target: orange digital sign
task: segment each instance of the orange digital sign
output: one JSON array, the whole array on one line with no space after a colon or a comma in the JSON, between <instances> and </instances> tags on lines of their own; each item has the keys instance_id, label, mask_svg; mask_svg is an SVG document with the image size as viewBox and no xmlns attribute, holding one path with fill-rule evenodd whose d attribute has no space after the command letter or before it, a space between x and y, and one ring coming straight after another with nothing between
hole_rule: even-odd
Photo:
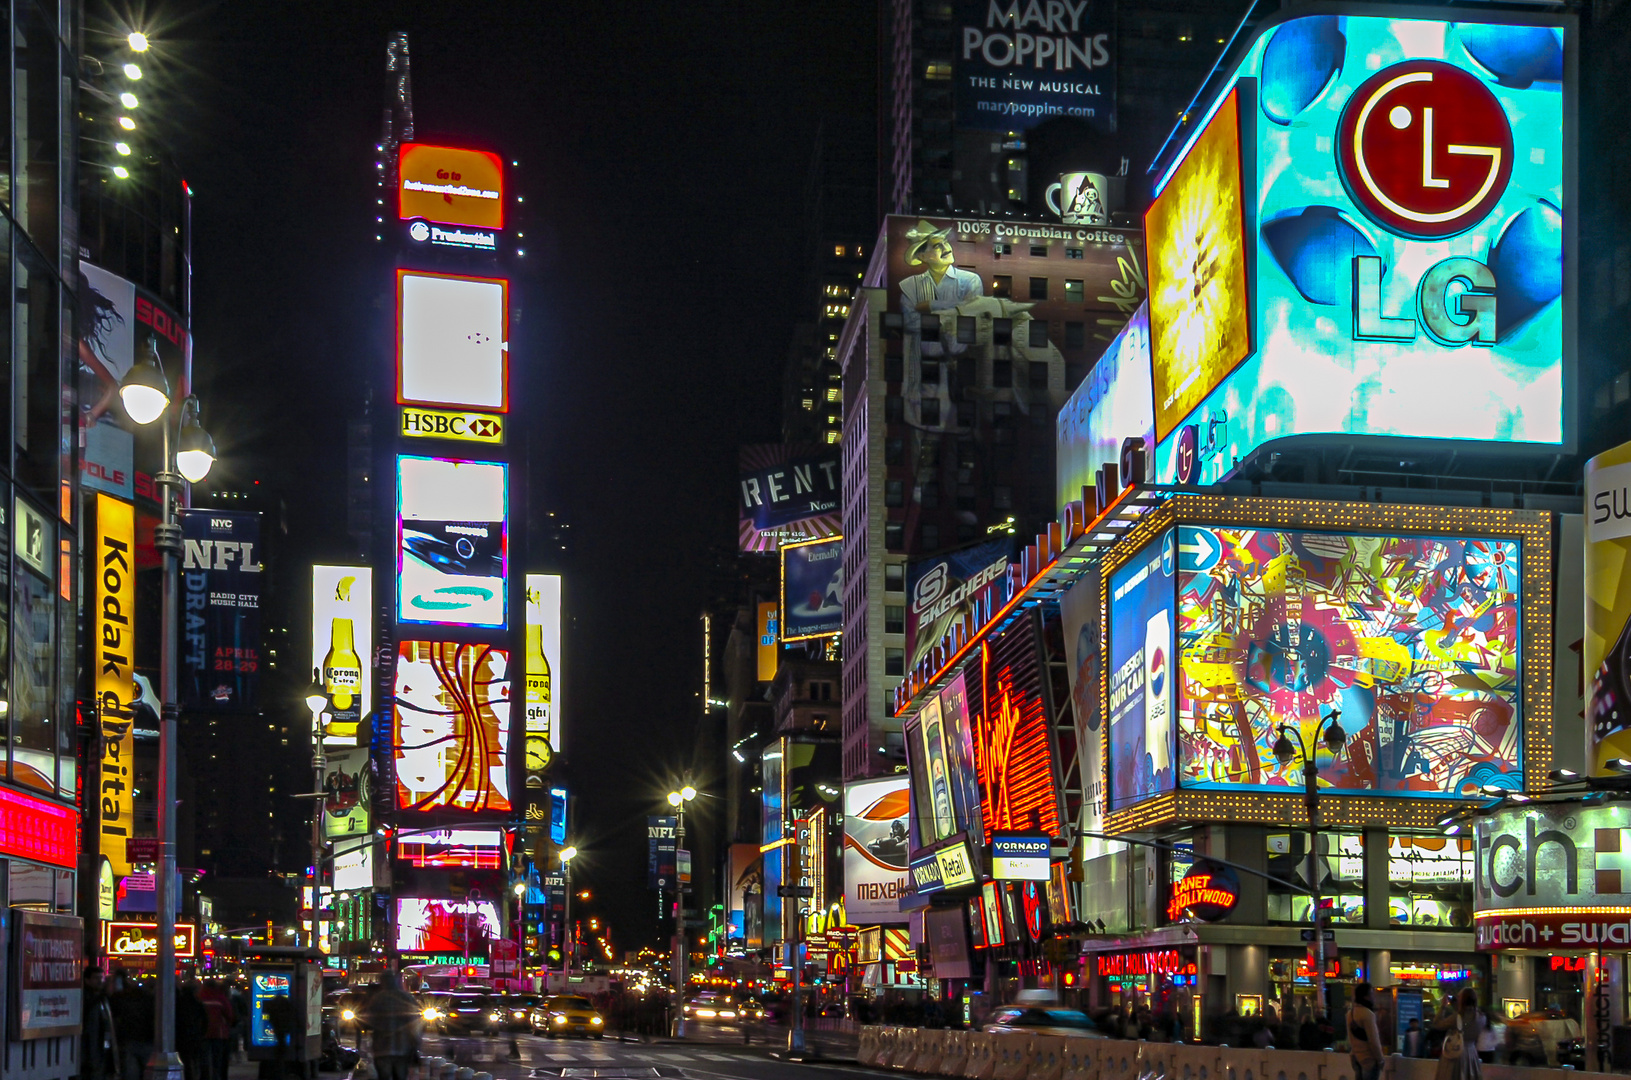
<instances>
[{"instance_id":1,"label":"orange digital sign","mask_svg":"<svg viewBox=\"0 0 1631 1080\"><path fill-rule=\"evenodd\" d=\"M1250 324L1247 293L1240 122L1237 92L1232 90L1145 215L1149 268L1150 337L1157 441L1172 432L1250 352Z\"/></svg>"},{"instance_id":2,"label":"orange digital sign","mask_svg":"<svg viewBox=\"0 0 1631 1080\"><path fill-rule=\"evenodd\" d=\"M498 230L503 228L504 213L502 160L495 154L485 151L407 143L401 146L399 157L399 213L402 220L421 219L430 222Z\"/></svg>"}]
</instances>

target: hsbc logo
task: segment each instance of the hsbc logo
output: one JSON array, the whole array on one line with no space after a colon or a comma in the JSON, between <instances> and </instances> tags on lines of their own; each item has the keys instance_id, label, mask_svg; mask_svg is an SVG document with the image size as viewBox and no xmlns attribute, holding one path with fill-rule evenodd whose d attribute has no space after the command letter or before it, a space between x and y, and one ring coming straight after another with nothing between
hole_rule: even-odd
<instances>
[{"instance_id":1,"label":"hsbc logo","mask_svg":"<svg viewBox=\"0 0 1631 1080\"><path fill-rule=\"evenodd\" d=\"M1461 233L1482 221L1504 195L1513 169L1513 134L1504 108L1480 79L1460 68L1438 61L1416 59L1388 67L1363 82L1348 100L1338 125L1337 156L1340 174L1352 198L1372 221L1393 232L1416 239L1441 239Z\"/></svg>"},{"instance_id":2,"label":"hsbc logo","mask_svg":"<svg viewBox=\"0 0 1631 1080\"><path fill-rule=\"evenodd\" d=\"M415 408L404 408L401 413L399 432L401 436L411 438L436 438L501 445L505 440L504 417L495 415Z\"/></svg>"}]
</instances>

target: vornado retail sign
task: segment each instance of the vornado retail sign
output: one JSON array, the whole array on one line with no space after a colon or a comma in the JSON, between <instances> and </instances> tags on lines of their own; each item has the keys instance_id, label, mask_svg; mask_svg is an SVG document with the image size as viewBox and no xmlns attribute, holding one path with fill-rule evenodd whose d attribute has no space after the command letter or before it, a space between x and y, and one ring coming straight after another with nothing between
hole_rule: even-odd
<instances>
[{"instance_id":1,"label":"vornado retail sign","mask_svg":"<svg viewBox=\"0 0 1631 1080\"><path fill-rule=\"evenodd\" d=\"M1631 804L1591 806L1570 802L1513 808L1477 821L1475 833L1475 930L1478 950L1534 948L1555 950L1590 949L1604 946L1631 947Z\"/></svg>"}]
</instances>

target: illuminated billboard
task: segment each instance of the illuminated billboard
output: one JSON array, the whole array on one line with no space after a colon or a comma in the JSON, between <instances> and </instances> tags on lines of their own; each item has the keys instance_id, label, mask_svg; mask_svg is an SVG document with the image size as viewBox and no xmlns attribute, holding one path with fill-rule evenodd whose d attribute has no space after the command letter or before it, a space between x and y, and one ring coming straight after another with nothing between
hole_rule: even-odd
<instances>
[{"instance_id":1,"label":"illuminated billboard","mask_svg":"<svg viewBox=\"0 0 1631 1080\"><path fill-rule=\"evenodd\" d=\"M906 581L908 602L905 614L906 670L911 670L942 640L954 624L966 621L979 626L1009 599L1008 567L1016 545L1013 537L1005 536L944 554L910 561L907 566Z\"/></svg>"},{"instance_id":2,"label":"illuminated billboard","mask_svg":"<svg viewBox=\"0 0 1631 1080\"><path fill-rule=\"evenodd\" d=\"M501 867L505 848L503 829L452 829L424 830L403 834L398 839L398 856L414 867L484 869L497 869Z\"/></svg>"},{"instance_id":3,"label":"illuminated billboard","mask_svg":"<svg viewBox=\"0 0 1631 1080\"><path fill-rule=\"evenodd\" d=\"M131 868L125 841L135 835L133 789L135 776L133 718L129 704L136 690L133 679L135 594L134 537L134 508L130 503L99 492L96 497L95 535L94 686L101 731L101 760L96 775L95 797L99 799L99 851L108 859L116 876L128 875Z\"/></svg>"},{"instance_id":4,"label":"illuminated billboard","mask_svg":"<svg viewBox=\"0 0 1631 1080\"><path fill-rule=\"evenodd\" d=\"M973 735L970 723L965 674L960 673L938 694L928 698L905 728L906 746L913 797L914 848L927 847L959 833L978 833L980 820L979 790L975 772Z\"/></svg>"},{"instance_id":5,"label":"illuminated billboard","mask_svg":"<svg viewBox=\"0 0 1631 1080\"><path fill-rule=\"evenodd\" d=\"M1474 939L1478 950L1518 949L1583 951L1631 946L1631 873L1626 863L1627 833L1631 821L1622 805L1588 806L1576 801L1538 803L1496 811L1473 819Z\"/></svg>"},{"instance_id":6,"label":"illuminated billboard","mask_svg":"<svg viewBox=\"0 0 1631 1080\"><path fill-rule=\"evenodd\" d=\"M398 163L399 187L399 217L404 220L420 219L429 222L498 230L504 227L503 162L496 154L477 150L405 143L400 146Z\"/></svg>"},{"instance_id":7,"label":"illuminated billboard","mask_svg":"<svg viewBox=\"0 0 1631 1080\"><path fill-rule=\"evenodd\" d=\"M370 766L370 751L366 746L328 752L325 758L323 814L324 836L331 840L347 837L368 836L371 832L372 778Z\"/></svg>"},{"instance_id":8,"label":"illuminated billboard","mask_svg":"<svg viewBox=\"0 0 1631 1080\"><path fill-rule=\"evenodd\" d=\"M909 785L905 775L847 783L844 790L844 844L843 853L844 909L852 924L899 923L908 921L899 909L899 900L908 890L909 856Z\"/></svg>"},{"instance_id":9,"label":"illuminated billboard","mask_svg":"<svg viewBox=\"0 0 1631 1080\"><path fill-rule=\"evenodd\" d=\"M1161 204L1239 101L1248 148L1244 193L1251 228L1249 303L1227 317L1248 317L1254 329L1251 354L1196 401L1179 395L1163 406L1157 266L1185 259L1180 246L1165 252L1151 227L1152 328L1156 345L1157 477L1214 483L1266 442L1296 436L1387 436L1476 441L1550 452L1572 445L1565 382L1572 377L1573 272L1574 23L1526 14L1522 22L1443 21L1332 14L1302 15L1265 27L1236 70L1236 87L1162 181Z\"/></svg>"},{"instance_id":10,"label":"illuminated billboard","mask_svg":"<svg viewBox=\"0 0 1631 1080\"><path fill-rule=\"evenodd\" d=\"M373 837L367 836L336 844L334 853L332 886L335 891L340 892L373 888L375 884L373 854L374 848Z\"/></svg>"},{"instance_id":11,"label":"illuminated billboard","mask_svg":"<svg viewBox=\"0 0 1631 1080\"><path fill-rule=\"evenodd\" d=\"M778 605L773 602L761 602L757 607L756 677L759 682L769 682L774 679L779 663L779 630Z\"/></svg>"},{"instance_id":12,"label":"illuminated billboard","mask_svg":"<svg viewBox=\"0 0 1631 1080\"><path fill-rule=\"evenodd\" d=\"M1515 539L1382 535L1180 525L1177 530L1179 670L1177 709L1180 785L1192 788L1303 789L1301 759L1281 766L1271 750L1285 724L1312 747L1321 718L1337 709L1348 743L1338 755L1320 754L1321 787L1368 794L1446 798L1477 796L1483 786L1522 790L1523 764L1519 609L1522 598L1520 543Z\"/></svg>"},{"instance_id":13,"label":"illuminated billboard","mask_svg":"<svg viewBox=\"0 0 1631 1080\"><path fill-rule=\"evenodd\" d=\"M496 903L490 900L455 900L412 897L401 897L396 900L396 949L404 953L451 953L465 956L484 955L489 942L504 937Z\"/></svg>"},{"instance_id":14,"label":"illuminated billboard","mask_svg":"<svg viewBox=\"0 0 1631 1080\"><path fill-rule=\"evenodd\" d=\"M739 457L739 547L743 552L774 552L783 543L839 536L841 531L840 484L841 471L837 447L812 444L758 444L741 447Z\"/></svg>"},{"instance_id":15,"label":"illuminated billboard","mask_svg":"<svg viewBox=\"0 0 1631 1080\"><path fill-rule=\"evenodd\" d=\"M328 702L321 719L323 743L330 746L355 746L369 734L362 722L372 714L373 682L371 676L374 647L372 613L372 573L369 567L313 565L312 574L311 669L319 673Z\"/></svg>"},{"instance_id":16,"label":"illuminated billboard","mask_svg":"<svg viewBox=\"0 0 1631 1080\"><path fill-rule=\"evenodd\" d=\"M1056 464L1058 508L1082 498L1083 489L1094 487L1096 470L1105 463L1119 462L1124 439L1141 437L1150 448L1154 446L1154 409L1152 397L1149 307L1142 305L1083 379L1059 413L1056 421L1057 439Z\"/></svg>"},{"instance_id":17,"label":"illuminated billboard","mask_svg":"<svg viewBox=\"0 0 1631 1080\"><path fill-rule=\"evenodd\" d=\"M499 412L508 412L509 281L398 269L397 276L396 357L397 361L397 404L471 408Z\"/></svg>"},{"instance_id":18,"label":"illuminated billboard","mask_svg":"<svg viewBox=\"0 0 1631 1080\"><path fill-rule=\"evenodd\" d=\"M830 537L822 540L783 544L780 549L782 558L782 597L780 617L781 640L785 643L841 634L843 619L842 596L843 590L842 537Z\"/></svg>"},{"instance_id":19,"label":"illuminated billboard","mask_svg":"<svg viewBox=\"0 0 1631 1080\"><path fill-rule=\"evenodd\" d=\"M1169 530L1151 541L1111 574L1108 585L1110 611L1106 669L1109 691L1108 727L1110 783L1109 804L1113 808L1140 801L1173 788L1174 602L1174 533Z\"/></svg>"},{"instance_id":20,"label":"illuminated billboard","mask_svg":"<svg viewBox=\"0 0 1631 1080\"><path fill-rule=\"evenodd\" d=\"M984 839L988 842L994 831L1039 832L1053 837L1062 836L1060 788L1049 730L1050 717L1042 695L1042 671L1033 612L999 635L982 642L978 660L965 671ZM975 706L975 686L979 688L979 705Z\"/></svg>"},{"instance_id":21,"label":"illuminated billboard","mask_svg":"<svg viewBox=\"0 0 1631 1080\"><path fill-rule=\"evenodd\" d=\"M1587 766L1593 775L1612 775L1606 765L1613 758L1631 758L1631 441L1610 449L1588 461L1585 468L1586 498L1584 555L1585 629L1582 660L1589 689L1587 715Z\"/></svg>"},{"instance_id":22,"label":"illuminated billboard","mask_svg":"<svg viewBox=\"0 0 1631 1080\"><path fill-rule=\"evenodd\" d=\"M562 578L558 575L528 574L526 578L525 703L525 733L528 739L545 739L550 746L550 758L561 749L560 711L562 663L561 603L562 599Z\"/></svg>"},{"instance_id":23,"label":"illuminated billboard","mask_svg":"<svg viewBox=\"0 0 1631 1080\"><path fill-rule=\"evenodd\" d=\"M1231 92L1144 215L1149 257L1149 301L1155 433L1163 438L1245 358L1251 347L1240 139L1241 129L1237 95Z\"/></svg>"},{"instance_id":24,"label":"illuminated billboard","mask_svg":"<svg viewBox=\"0 0 1631 1080\"><path fill-rule=\"evenodd\" d=\"M1116 75L1113 37L1114 17L1111 6L1071 2L1054 7L973 0L958 0L953 8L955 52L953 83L957 123L961 129L999 133L1023 132L1047 121L1064 117L1102 133L1116 131Z\"/></svg>"},{"instance_id":25,"label":"illuminated billboard","mask_svg":"<svg viewBox=\"0 0 1631 1080\"><path fill-rule=\"evenodd\" d=\"M506 622L508 474L505 464L407 456L398 456L398 621L501 628Z\"/></svg>"},{"instance_id":26,"label":"illuminated billboard","mask_svg":"<svg viewBox=\"0 0 1631 1080\"><path fill-rule=\"evenodd\" d=\"M507 812L512 809L507 768L511 726L511 677L508 651L488 645L408 640L398 643L391 743L395 767L395 806L401 810L426 811Z\"/></svg>"}]
</instances>

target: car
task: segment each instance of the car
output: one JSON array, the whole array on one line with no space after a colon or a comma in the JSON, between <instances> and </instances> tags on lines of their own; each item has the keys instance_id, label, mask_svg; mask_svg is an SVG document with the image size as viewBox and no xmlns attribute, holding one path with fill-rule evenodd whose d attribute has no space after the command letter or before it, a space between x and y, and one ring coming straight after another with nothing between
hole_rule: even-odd
<instances>
[{"instance_id":1,"label":"car","mask_svg":"<svg viewBox=\"0 0 1631 1080\"><path fill-rule=\"evenodd\" d=\"M1106 1038L1089 1017L1080 1011L1049 1006L1030 1006L1016 1005L999 1008L991 1014L983 1029L987 1033L1021 1032L1038 1035L1058 1035L1082 1038Z\"/></svg>"},{"instance_id":2,"label":"car","mask_svg":"<svg viewBox=\"0 0 1631 1080\"><path fill-rule=\"evenodd\" d=\"M1513 1064L1559 1067L1571 1066L1577 1069L1584 1069L1584 1041L1579 1023L1557 1009L1544 1009L1523 1013L1507 1022L1507 1058Z\"/></svg>"},{"instance_id":3,"label":"car","mask_svg":"<svg viewBox=\"0 0 1631 1080\"><path fill-rule=\"evenodd\" d=\"M532 1009L530 1016L530 1026L533 1032L553 1038L568 1035L577 1035L599 1039L604 1036L605 1020L587 997L573 995L560 995L548 998Z\"/></svg>"},{"instance_id":4,"label":"car","mask_svg":"<svg viewBox=\"0 0 1631 1080\"><path fill-rule=\"evenodd\" d=\"M499 1029L499 1022L495 1018L495 999L491 994L478 992L446 992L429 995L422 1015L428 1027L444 1035L488 1034Z\"/></svg>"},{"instance_id":5,"label":"car","mask_svg":"<svg viewBox=\"0 0 1631 1080\"><path fill-rule=\"evenodd\" d=\"M532 1011L544 1000L539 994L511 994L500 998L495 1011L500 1014L500 1026L507 1031L528 1031L531 1027L530 1019Z\"/></svg>"},{"instance_id":6,"label":"car","mask_svg":"<svg viewBox=\"0 0 1631 1080\"><path fill-rule=\"evenodd\" d=\"M765 1012L763 1007L752 1001L738 1001L728 993L713 991L701 991L686 1001L681 1008L684 1018L701 1021L731 1023L764 1018Z\"/></svg>"}]
</instances>

